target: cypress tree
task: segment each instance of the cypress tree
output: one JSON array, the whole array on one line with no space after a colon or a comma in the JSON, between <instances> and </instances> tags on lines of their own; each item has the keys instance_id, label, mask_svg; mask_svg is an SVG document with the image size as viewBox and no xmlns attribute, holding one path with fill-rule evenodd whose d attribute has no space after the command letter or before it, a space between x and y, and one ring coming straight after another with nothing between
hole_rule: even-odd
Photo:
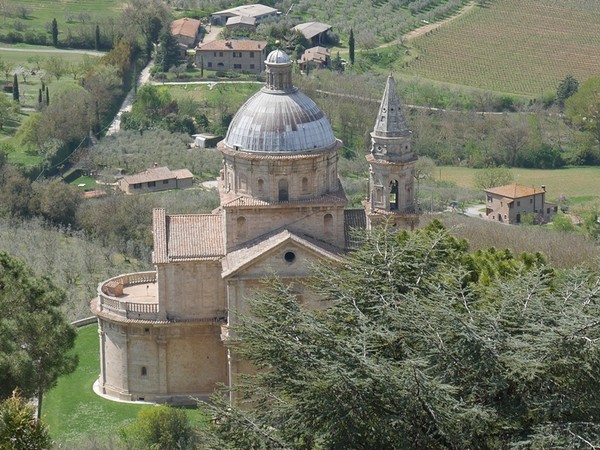
<instances>
[{"instance_id":1,"label":"cypress tree","mask_svg":"<svg viewBox=\"0 0 600 450\"><path fill-rule=\"evenodd\" d=\"M351 65L354 65L355 59L355 40L353 32L353 29L351 28L348 42L349 52L349 57Z\"/></svg>"},{"instance_id":2,"label":"cypress tree","mask_svg":"<svg viewBox=\"0 0 600 450\"><path fill-rule=\"evenodd\" d=\"M13 100L17 102L19 102L20 95L19 92L19 87L17 74L15 72L13 79Z\"/></svg>"},{"instance_id":3,"label":"cypress tree","mask_svg":"<svg viewBox=\"0 0 600 450\"><path fill-rule=\"evenodd\" d=\"M99 50L100 48L100 29L98 24L97 23L95 30L95 50Z\"/></svg>"},{"instance_id":4,"label":"cypress tree","mask_svg":"<svg viewBox=\"0 0 600 450\"><path fill-rule=\"evenodd\" d=\"M52 22L52 29L51 34L52 32L52 38L53 46L57 47L58 43L58 27L56 18L54 18Z\"/></svg>"},{"instance_id":5,"label":"cypress tree","mask_svg":"<svg viewBox=\"0 0 600 450\"><path fill-rule=\"evenodd\" d=\"M203 56L201 56L201 63L200 70L201 72L200 75L202 79L204 75L204 63Z\"/></svg>"},{"instance_id":6,"label":"cypress tree","mask_svg":"<svg viewBox=\"0 0 600 450\"><path fill-rule=\"evenodd\" d=\"M43 101L43 95L41 87L38 91L38 105L41 106Z\"/></svg>"},{"instance_id":7,"label":"cypress tree","mask_svg":"<svg viewBox=\"0 0 600 450\"><path fill-rule=\"evenodd\" d=\"M46 88L46 106L48 106L50 101L49 94L49 90L47 85Z\"/></svg>"}]
</instances>

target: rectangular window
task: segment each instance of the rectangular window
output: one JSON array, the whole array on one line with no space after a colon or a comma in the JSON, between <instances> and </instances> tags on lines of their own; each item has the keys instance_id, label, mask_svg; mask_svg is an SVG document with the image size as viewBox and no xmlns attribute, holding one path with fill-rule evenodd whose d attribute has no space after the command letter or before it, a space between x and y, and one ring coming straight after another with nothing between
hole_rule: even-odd
<instances>
[{"instance_id":1,"label":"rectangular window","mask_svg":"<svg viewBox=\"0 0 600 450\"><path fill-rule=\"evenodd\" d=\"M250 64L249 68L250 66L250 69L255 69L255 64Z\"/></svg>"},{"instance_id":2,"label":"rectangular window","mask_svg":"<svg viewBox=\"0 0 600 450\"><path fill-rule=\"evenodd\" d=\"M150 182L148 182L148 187L154 187L156 186L156 182L154 181Z\"/></svg>"},{"instance_id":3,"label":"rectangular window","mask_svg":"<svg viewBox=\"0 0 600 450\"><path fill-rule=\"evenodd\" d=\"M223 57L223 52L219 52L219 56L222 57Z\"/></svg>"},{"instance_id":4,"label":"rectangular window","mask_svg":"<svg viewBox=\"0 0 600 450\"><path fill-rule=\"evenodd\" d=\"M530 204L534 203L533 202L533 200L531 197L530 199Z\"/></svg>"},{"instance_id":5,"label":"rectangular window","mask_svg":"<svg viewBox=\"0 0 600 450\"><path fill-rule=\"evenodd\" d=\"M208 68L212 68L212 62L208 62L207 65Z\"/></svg>"},{"instance_id":6,"label":"rectangular window","mask_svg":"<svg viewBox=\"0 0 600 450\"><path fill-rule=\"evenodd\" d=\"M234 69L238 69L241 70L242 66L241 64L234 64Z\"/></svg>"},{"instance_id":7,"label":"rectangular window","mask_svg":"<svg viewBox=\"0 0 600 450\"><path fill-rule=\"evenodd\" d=\"M520 206L520 201L517 201L517 206Z\"/></svg>"},{"instance_id":8,"label":"rectangular window","mask_svg":"<svg viewBox=\"0 0 600 450\"><path fill-rule=\"evenodd\" d=\"M142 185L141 187L141 183L137 183L133 185L133 188L136 189L141 189Z\"/></svg>"},{"instance_id":9,"label":"rectangular window","mask_svg":"<svg viewBox=\"0 0 600 450\"><path fill-rule=\"evenodd\" d=\"M254 52L250 52L250 58L254 58Z\"/></svg>"},{"instance_id":10,"label":"rectangular window","mask_svg":"<svg viewBox=\"0 0 600 450\"><path fill-rule=\"evenodd\" d=\"M162 182L163 186L165 184L169 184L169 180L163 180Z\"/></svg>"},{"instance_id":11,"label":"rectangular window","mask_svg":"<svg viewBox=\"0 0 600 450\"><path fill-rule=\"evenodd\" d=\"M213 56L216 57L217 56L217 52L213 52Z\"/></svg>"}]
</instances>

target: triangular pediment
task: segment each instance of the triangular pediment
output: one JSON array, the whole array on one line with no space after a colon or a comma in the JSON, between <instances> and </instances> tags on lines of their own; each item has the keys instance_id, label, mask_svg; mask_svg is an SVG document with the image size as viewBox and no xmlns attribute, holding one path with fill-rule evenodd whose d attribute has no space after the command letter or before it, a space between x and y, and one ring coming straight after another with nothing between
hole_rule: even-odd
<instances>
[{"instance_id":1,"label":"triangular pediment","mask_svg":"<svg viewBox=\"0 0 600 450\"><path fill-rule=\"evenodd\" d=\"M223 279L239 276L254 278L263 278L270 274L295 277L308 275L312 264L320 260L328 260L338 262L342 261L342 251L328 244L317 241L307 236L301 236L284 229L261 237L248 243L243 247L229 253L222 259L222 275Z\"/></svg>"}]
</instances>

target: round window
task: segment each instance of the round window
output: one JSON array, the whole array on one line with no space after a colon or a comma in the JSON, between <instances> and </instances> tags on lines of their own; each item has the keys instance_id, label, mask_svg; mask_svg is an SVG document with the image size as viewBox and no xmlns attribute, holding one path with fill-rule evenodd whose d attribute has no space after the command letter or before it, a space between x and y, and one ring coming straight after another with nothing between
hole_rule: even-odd
<instances>
[{"instance_id":1,"label":"round window","mask_svg":"<svg viewBox=\"0 0 600 450\"><path fill-rule=\"evenodd\" d=\"M295 260L296 256L294 252L289 251L284 254L284 260L289 263L291 263Z\"/></svg>"}]
</instances>

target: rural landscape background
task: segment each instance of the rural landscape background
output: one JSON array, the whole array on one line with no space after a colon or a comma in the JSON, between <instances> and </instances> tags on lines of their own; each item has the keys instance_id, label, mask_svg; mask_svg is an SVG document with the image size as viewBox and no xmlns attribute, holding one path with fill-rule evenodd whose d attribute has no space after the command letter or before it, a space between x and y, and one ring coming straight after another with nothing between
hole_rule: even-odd
<instances>
[{"instance_id":1,"label":"rural landscape background","mask_svg":"<svg viewBox=\"0 0 600 450\"><path fill-rule=\"evenodd\" d=\"M334 67L294 73L294 83L328 115L337 137L344 141L339 173L352 207L360 206L367 192L368 167L365 159L378 106L388 74L395 76L419 161L417 194L425 225L436 217L457 237L468 239L471 251L497 247L519 252L543 252L552 268L597 268L600 198L600 2L589 0L404 0L264 1L283 13L278 19L258 26L255 37L267 40L271 49L281 46L296 59L307 44L289 30L300 22L319 21L333 26L329 44ZM202 184L218 177L222 156L214 149L191 148L192 134L208 131L222 137L239 106L262 86L262 76L214 72L180 59L168 67L155 63L149 83L139 84L139 72L167 46L160 32L173 18L194 17L207 21L211 13L240 4L229 0L0 0L0 114L0 250L25 261L37 275L49 276L67 295L61 310L70 322L90 316L89 301L95 296L99 280L151 267L151 209L162 206L169 213L209 212L219 204L216 191ZM141 406L110 403L95 396L90 387L98 372L97 334L94 325L80 330L74 352L79 354L79 369L64 377L45 395L42 414L53 440L64 448L118 448L117 431L134 419ZM559 204L562 211L556 223L508 227L461 214L469 207L483 203L486 178L496 168L506 181L547 188L547 199ZM106 186L122 175L141 171L155 165L190 169L196 181L193 189L132 196L120 194ZM129 91L135 92L132 110L124 114L119 133L106 135ZM186 412L194 425L202 427L206 419L197 410ZM106 191L97 198L84 198L85 192Z\"/></svg>"}]
</instances>

